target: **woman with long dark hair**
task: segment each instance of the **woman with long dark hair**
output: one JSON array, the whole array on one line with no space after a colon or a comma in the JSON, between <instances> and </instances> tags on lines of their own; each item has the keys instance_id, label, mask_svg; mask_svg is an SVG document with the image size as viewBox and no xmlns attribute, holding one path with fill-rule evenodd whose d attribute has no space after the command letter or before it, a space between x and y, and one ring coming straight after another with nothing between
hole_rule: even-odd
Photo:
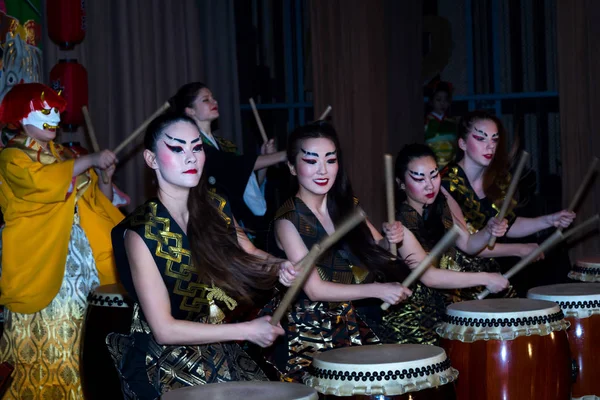
<instances>
[{"instance_id":1,"label":"woman with long dark hair","mask_svg":"<svg viewBox=\"0 0 600 400\"><path fill-rule=\"evenodd\" d=\"M395 169L397 191L396 224L384 224L384 231L390 242L399 243L398 254L411 265L418 264L452 226L456 225L462 229L454 247L450 247L439 260L438 265L430 267L421 277L408 301L392 308L384 315L380 335L385 342L405 343L436 344L438 339L434 329L445 312L446 302L443 293L438 289L454 289L475 288L480 291L485 287L493 293L501 291L508 286L508 281L499 274L479 271L475 268L467 269L473 272L465 272L464 263L476 264L485 259L468 256L476 253L483 257L493 257L495 252L485 249L491 236L502 236L507 229L507 222L492 218L486 227L475 234L470 234L459 207L449 195L440 189L441 178L432 148L422 144L412 144L404 147L397 155ZM403 237L398 233L403 230Z\"/></svg>"},{"instance_id":2,"label":"woman with long dark hair","mask_svg":"<svg viewBox=\"0 0 600 400\"><path fill-rule=\"evenodd\" d=\"M220 188L228 197L232 204L232 209L235 215L248 215L248 209L253 215L260 216L265 214L267 206L264 196L264 185L267 167L286 161L285 152L281 151L277 152L272 138L261 146L261 155L249 154L238 154L237 148L232 142L217 135L213 134L211 124L220 117L218 103L210 89L202 82L192 82L182 86L170 100L171 108L174 112L186 115L193 119L201 131L207 159L206 172L212 184Z\"/></svg>"},{"instance_id":3,"label":"woman with long dark hair","mask_svg":"<svg viewBox=\"0 0 600 400\"><path fill-rule=\"evenodd\" d=\"M374 312L383 301L396 304L412 292L396 283L406 276L408 270L402 262L392 260L388 251L377 244L386 242L368 221L359 225L319 259L304 286L303 291L282 322L286 332L286 342L279 347L275 359L286 380L300 380L317 352L338 347L374 343L378 341L363 319L378 319ZM335 130L328 124L320 122L298 127L289 137L287 152L290 171L297 178L298 190L295 196L287 200L279 210L269 233L270 241L269 251L275 254L279 252L295 263L302 259L313 245L334 232L344 218L352 213L357 206L350 182L345 172L342 150ZM364 299L381 299L369 305Z\"/></svg>"},{"instance_id":4,"label":"woman with long dark hair","mask_svg":"<svg viewBox=\"0 0 600 400\"><path fill-rule=\"evenodd\" d=\"M209 190L204 168L205 156L201 134L194 120L182 114L165 114L152 121L146 131L144 157L147 165L155 171L158 184L157 197L140 206L113 230L113 242L119 275L125 288L135 303L130 335L109 334L110 349L122 379L125 394L132 398L155 398L171 388L207 383L240 380L266 380L265 375L234 342L246 340L263 347L269 346L284 331L278 326L270 326L268 316L237 324L223 323L228 314L241 304L251 303L255 293L272 289L277 279L279 260L251 248L245 235L238 228L225 199ZM282 283L289 284L290 277L280 273Z\"/></svg>"},{"instance_id":5,"label":"woman with long dark hair","mask_svg":"<svg viewBox=\"0 0 600 400\"><path fill-rule=\"evenodd\" d=\"M450 165L442 181L442 185L458 203L471 230L477 231L483 228L489 219L497 215L503 201L511 179L509 171L510 161L506 151L507 132L500 119L484 111L473 111L463 116L458 126L458 145L463 154L457 163ZM507 238L522 238L551 227L567 228L574 221L575 213L564 210L535 218L518 217L515 213L514 206L518 203L513 200L513 204L506 216L510 225L506 235ZM497 251L506 255L516 255L522 257L530 253L538 245L534 243L499 243ZM499 264L495 264L496 270L500 270ZM458 297L463 297L459 292Z\"/></svg>"}]
</instances>

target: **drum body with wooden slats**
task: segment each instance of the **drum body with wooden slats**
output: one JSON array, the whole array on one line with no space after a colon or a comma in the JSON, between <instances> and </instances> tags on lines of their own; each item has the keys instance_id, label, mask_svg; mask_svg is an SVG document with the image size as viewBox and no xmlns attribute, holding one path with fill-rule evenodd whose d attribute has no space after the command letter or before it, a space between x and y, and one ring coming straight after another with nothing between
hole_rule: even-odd
<instances>
[{"instance_id":1,"label":"drum body with wooden slats","mask_svg":"<svg viewBox=\"0 0 600 400\"><path fill-rule=\"evenodd\" d=\"M578 369L577 376L572 388L572 399L600 399L600 283L569 283L538 287L530 290L527 296L529 298L557 302L565 315L565 318L571 325L567 332L572 356L577 364Z\"/></svg>"},{"instance_id":2,"label":"drum body with wooden slats","mask_svg":"<svg viewBox=\"0 0 600 400\"><path fill-rule=\"evenodd\" d=\"M526 299L488 299L462 302L448 306L444 321L435 331L442 337L441 344L460 373L456 386L457 398L463 400L489 400L522 399L570 400L572 376L572 364L566 330L570 326L557 304L546 301Z\"/></svg>"},{"instance_id":3,"label":"drum body with wooden slats","mask_svg":"<svg viewBox=\"0 0 600 400\"><path fill-rule=\"evenodd\" d=\"M600 257L592 257L588 258L585 258L578 260L571 270L568 275L569 278L577 281L588 282L600 282Z\"/></svg>"},{"instance_id":4,"label":"drum body with wooden slats","mask_svg":"<svg viewBox=\"0 0 600 400\"><path fill-rule=\"evenodd\" d=\"M85 400L104 399L118 399L122 398L120 382L117 372L106 346L106 336L112 332L128 334L131 325L132 311L123 287L117 284L98 286L88 297L88 305L81 343L81 379Z\"/></svg>"},{"instance_id":5,"label":"drum body with wooden slats","mask_svg":"<svg viewBox=\"0 0 600 400\"><path fill-rule=\"evenodd\" d=\"M226 400L242 399L245 400L318 400L318 393L310 387L295 383L271 382L254 381L252 382L233 382L208 384L174 390L163 394L161 400L199 400L197 399Z\"/></svg>"},{"instance_id":6,"label":"drum body with wooden slats","mask_svg":"<svg viewBox=\"0 0 600 400\"><path fill-rule=\"evenodd\" d=\"M404 345L390 345L355 346L327 351L315 356L310 371L310 376L305 380L306 384L316 389L320 394L320 398L333 400L344 399L358 399L447 400L456 399L453 381L458 377L458 371L451 367L450 362L442 348L434 346L408 344Z\"/></svg>"}]
</instances>

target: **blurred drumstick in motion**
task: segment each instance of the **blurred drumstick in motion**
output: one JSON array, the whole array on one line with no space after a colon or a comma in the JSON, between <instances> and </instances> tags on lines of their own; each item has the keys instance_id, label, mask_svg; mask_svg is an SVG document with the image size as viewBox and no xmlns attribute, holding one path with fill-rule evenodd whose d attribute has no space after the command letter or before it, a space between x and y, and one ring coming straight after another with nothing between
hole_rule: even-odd
<instances>
[{"instance_id":1,"label":"blurred drumstick in motion","mask_svg":"<svg viewBox=\"0 0 600 400\"><path fill-rule=\"evenodd\" d=\"M529 155L526 151L522 151L515 173L511 180L510 184L505 196L499 213L497 218L501 221L503 220L508 209L511 203L519 181L521 175L523 171ZM492 235L488 242L488 247L493 248L495 244L497 237Z\"/></svg>"},{"instance_id":2,"label":"blurred drumstick in motion","mask_svg":"<svg viewBox=\"0 0 600 400\"><path fill-rule=\"evenodd\" d=\"M250 98L249 101L252 111L259 129L263 142L267 142L268 140L263 124L257 109L254 101L253 98Z\"/></svg>"},{"instance_id":3,"label":"blurred drumstick in motion","mask_svg":"<svg viewBox=\"0 0 600 400\"><path fill-rule=\"evenodd\" d=\"M137 138L140 134L144 132L148 124L154 119L160 115L167 110L170 106L168 102L166 102L158 109L148 118L131 134L118 146L112 151L115 155L122 151L127 145Z\"/></svg>"},{"instance_id":4,"label":"blurred drumstick in motion","mask_svg":"<svg viewBox=\"0 0 600 400\"><path fill-rule=\"evenodd\" d=\"M588 170L570 203L567 210L573 212L579 203L588 185L595 173L598 165L599 160L598 157L594 157L591 162L589 166ZM563 230L563 228L559 226L558 230Z\"/></svg>"},{"instance_id":5,"label":"blurred drumstick in motion","mask_svg":"<svg viewBox=\"0 0 600 400\"><path fill-rule=\"evenodd\" d=\"M275 311L270 321L271 325L277 325L289 307L295 299L298 293L303 286L315 265L316 260L327 250L350 231L366 219L366 214L361 209L357 209L353 214L342 222L338 228L334 231L332 235L326 237L320 242L314 245L309 252L301 261L297 263L295 268L299 273L291 287L287 291L278 307Z\"/></svg>"},{"instance_id":6,"label":"blurred drumstick in motion","mask_svg":"<svg viewBox=\"0 0 600 400\"><path fill-rule=\"evenodd\" d=\"M319 121L325 120L329 114L331 112L332 108L329 104L326 109L324 111L320 116L318 120Z\"/></svg>"},{"instance_id":7,"label":"blurred drumstick in motion","mask_svg":"<svg viewBox=\"0 0 600 400\"><path fill-rule=\"evenodd\" d=\"M421 261L417 267L413 269L407 278L402 282L402 286L407 287L407 288L411 285L430 267L434 260L438 258L446 249L454 244L457 239L461 229L455 225L448 231L447 231L440 241L436 244L429 254ZM391 306L388 302L381 304L381 309L385 311Z\"/></svg>"},{"instance_id":8,"label":"blurred drumstick in motion","mask_svg":"<svg viewBox=\"0 0 600 400\"><path fill-rule=\"evenodd\" d=\"M386 190L387 212L388 215L387 222L392 225L395 221L395 206L394 189L394 185L393 160L391 154L385 154L384 157L385 174L386 184ZM395 243L390 243L389 251L396 257L397 255L397 247Z\"/></svg>"},{"instance_id":9,"label":"blurred drumstick in motion","mask_svg":"<svg viewBox=\"0 0 600 400\"><path fill-rule=\"evenodd\" d=\"M82 111L86 125L88 134L93 151L95 153L99 152L100 150L99 146L95 132L88 109L86 105L82 106ZM103 183L107 184L109 183L109 179L105 171L101 171L101 176Z\"/></svg>"}]
</instances>

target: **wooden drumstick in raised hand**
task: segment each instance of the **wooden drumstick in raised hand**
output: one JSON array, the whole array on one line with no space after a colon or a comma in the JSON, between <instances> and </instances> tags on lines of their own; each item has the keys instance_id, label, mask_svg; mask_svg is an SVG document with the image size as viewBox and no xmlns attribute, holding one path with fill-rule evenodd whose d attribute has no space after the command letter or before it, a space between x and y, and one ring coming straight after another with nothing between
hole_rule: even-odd
<instances>
[{"instance_id":1,"label":"wooden drumstick in raised hand","mask_svg":"<svg viewBox=\"0 0 600 400\"><path fill-rule=\"evenodd\" d=\"M565 233L558 229L549 237L536 249L531 253L522 259L503 275L508 279L509 279L535 260L541 253L545 252L562 241L567 239L583 231L587 230L590 226L597 225L600 220L600 215L597 214L585 222L571 229ZM477 296L478 299L482 299L486 297L490 294L490 291L486 289Z\"/></svg>"},{"instance_id":2,"label":"wooden drumstick in raised hand","mask_svg":"<svg viewBox=\"0 0 600 400\"><path fill-rule=\"evenodd\" d=\"M148 118L131 134L119 145L112 151L115 155L122 151L126 146L134 140L142 133L143 133L149 123L168 109L170 106L168 102L166 102L158 109Z\"/></svg>"},{"instance_id":3,"label":"wooden drumstick in raised hand","mask_svg":"<svg viewBox=\"0 0 600 400\"><path fill-rule=\"evenodd\" d=\"M394 185L393 160L391 154L385 154L384 157L385 172L386 186L386 195L387 213L388 215L387 222L392 225L395 221L395 206L394 189ZM389 243L390 245L389 251L396 257L397 255L397 247L395 243Z\"/></svg>"},{"instance_id":4,"label":"wooden drumstick in raised hand","mask_svg":"<svg viewBox=\"0 0 600 400\"><path fill-rule=\"evenodd\" d=\"M523 171L529 155L526 151L522 151L515 173L511 180L510 184L498 215L498 219L502 221L511 203L519 181L521 175ZM496 236L492 236L488 242L488 247L493 248L497 239Z\"/></svg>"},{"instance_id":5,"label":"wooden drumstick in raised hand","mask_svg":"<svg viewBox=\"0 0 600 400\"><path fill-rule=\"evenodd\" d=\"M259 129L263 142L267 142L268 140L263 124L257 109L254 101L253 98L250 98L249 101L252 111Z\"/></svg>"},{"instance_id":6,"label":"wooden drumstick in raised hand","mask_svg":"<svg viewBox=\"0 0 600 400\"><path fill-rule=\"evenodd\" d=\"M100 151L99 145L96 137L95 132L88 109L86 105L82 106L82 111L86 125L88 134L93 151L96 153ZM105 171L101 170L101 176L103 183L107 184L109 183L109 179Z\"/></svg>"},{"instance_id":7,"label":"wooden drumstick in raised hand","mask_svg":"<svg viewBox=\"0 0 600 400\"><path fill-rule=\"evenodd\" d=\"M589 166L588 170L576 192L569 205L567 210L573 212L577 206L585 190L597 169L599 160L598 157L594 157L591 162ZM563 230L563 228L559 226L558 230Z\"/></svg>"},{"instance_id":8,"label":"wooden drumstick in raised hand","mask_svg":"<svg viewBox=\"0 0 600 400\"><path fill-rule=\"evenodd\" d=\"M329 104L326 109L324 111L320 116L318 120L318 121L325 120L329 114L331 112L332 108Z\"/></svg>"},{"instance_id":9,"label":"wooden drumstick in raised hand","mask_svg":"<svg viewBox=\"0 0 600 400\"><path fill-rule=\"evenodd\" d=\"M366 219L366 214L361 209L357 209L353 214L342 222L336 229L332 235L326 237L319 243L314 245L309 252L301 261L296 264L296 269L299 273L291 287L287 291L278 307L275 311L270 322L273 326L277 325L289 307L295 299L298 293L303 286L315 265L315 261L327 250L351 230Z\"/></svg>"},{"instance_id":10,"label":"wooden drumstick in raised hand","mask_svg":"<svg viewBox=\"0 0 600 400\"><path fill-rule=\"evenodd\" d=\"M438 258L447 248L454 244L458 237L461 229L458 226L454 225L442 238L434 247L425 258L421 261L417 267L413 269L407 278L402 282L402 286L407 287L411 285L430 267L434 260ZM381 309L385 311L392 305L386 302L381 305Z\"/></svg>"}]
</instances>

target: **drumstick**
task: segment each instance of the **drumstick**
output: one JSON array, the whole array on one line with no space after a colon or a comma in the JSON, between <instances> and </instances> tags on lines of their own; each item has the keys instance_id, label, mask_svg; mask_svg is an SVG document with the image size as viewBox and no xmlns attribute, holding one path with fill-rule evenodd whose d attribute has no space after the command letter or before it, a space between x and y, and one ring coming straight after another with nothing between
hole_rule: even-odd
<instances>
[{"instance_id":1,"label":"drumstick","mask_svg":"<svg viewBox=\"0 0 600 400\"><path fill-rule=\"evenodd\" d=\"M357 209L352 215L343 221L333 234L325 238L319 243L314 245L309 252L301 261L296 264L296 269L300 272L294 281L293 285L289 288L277 309L275 311L271 319L270 323L274 326L278 324L290 305L295 299L299 291L303 286L314 266L316 260L328 249L351 230L366 219L366 214L361 209Z\"/></svg>"},{"instance_id":2,"label":"drumstick","mask_svg":"<svg viewBox=\"0 0 600 400\"><path fill-rule=\"evenodd\" d=\"M318 121L325 120L331 111L332 109L333 108L329 105L328 105L324 112L321 115L318 120Z\"/></svg>"},{"instance_id":3,"label":"drumstick","mask_svg":"<svg viewBox=\"0 0 600 400\"><path fill-rule=\"evenodd\" d=\"M113 150L113 154L117 154L121 151L131 142L138 136L143 133L149 123L154 119L167 110L170 106L168 102L166 102L158 109L148 118L130 135L118 146Z\"/></svg>"},{"instance_id":4,"label":"drumstick","mask_svg":"<svg viewBox=\"0 0 600 400\"><path fill-rule=\"evenodd\" d=\"M501 222L504 217L511 203L523 170L529 155L526 151L522 151L514 176L512 178L499 213L498 218ZM488 247L493 248L495 244L497 237L492 235L488 242Z\"/></svg>"},{"instance_id":5,"label":"drumstick","mask_svg":"<svg viewBox=\"0 0 600 400\"><path fill-rule=\"evenodd\" d=\"M262 121L258 113L255 102L254 102L253 98L250 98L249 101L251 108L258 126L263 142L267 142L268 140Z\"/></svg>"},{"instance_id":6,"label":"drumstick","mask_svg":"<svg viewBox=\"0 0 600 400\"><path fill-rule=\"evenodd\" d=\"M436 259L449 247L454 244L460 232L460 228L458 226L454 225L442 238L419 264L416 268L412 270L408 277L402 282L402 286L407 287L411 285L431 266L432 262ZM380 308L385 311L392 305L384 301Z\"/></svg>"},{"instance_id":7,"label":"drumstick","mask_svg":"<svg viewBox=\"0 0 600 400\"><path fill-rule=\"evenodd\" d=\"M569 203L568 211L574 211L580 200L586 187L593 176L597 167L599 161L598 157L594 157L590 165L586 174L583 179L574 196L570 204Z\"/></svg>"},{"instance_id":8,"label":"drumstick","mask_svg":"<svg viewBox=\"0 0 600 400\"><path fill-rule=\"evenodd\" d=\"M525 267L534 261L541 253L545 252L549 249L557 244L565 238L560 230L556 230L553 234L544 241L539 247L522 259L509 270L503 276L509 279ZM483 299L491 293L487 288L476 297L480 300Z\"/></svg>"},{"instance_id":9,"label":"drumstick","mask_svg":"<svg viewBox=\"0 0 600 400\"><path fill-rule=\"evenodd\" d=\"M391 154L385 154L384 157L385 172L386 182L386 197L387 203L388 223L392 225L395 221L395 215L394 182L393 169L392 164L393 160ZM397 254L397 247L395 243L390 243L390 251L396 258Z\"/></svg>"},{"instance_id":10,"label":"drumstick","mask_svg":"<svg viewBox=\"0 0 600 400\"><path fill-rule=\"evenodd\" d=\"M82 106L82 111L86 124L88 134L92 147L94 153L99 152L100 150L99 146L95 132L88 109L86 105ZM101 172L101 177L104 184L109 184L109 179L105 171L103 169Z\"/></svg>"},{"instance_id":11,"label":"drumstick","mask_svg":"<svg viewBox=\"0 0 600 400\"><path fill-rule=\"evenodd\" d=\"M576 227L564 233L564 237L563 240L567 240L575 234L582 231L586 230L589 227L595 224L597 224L600 220L600 215L596 214L591 218L580 224Z\"/></svg>"}]
</instances>

